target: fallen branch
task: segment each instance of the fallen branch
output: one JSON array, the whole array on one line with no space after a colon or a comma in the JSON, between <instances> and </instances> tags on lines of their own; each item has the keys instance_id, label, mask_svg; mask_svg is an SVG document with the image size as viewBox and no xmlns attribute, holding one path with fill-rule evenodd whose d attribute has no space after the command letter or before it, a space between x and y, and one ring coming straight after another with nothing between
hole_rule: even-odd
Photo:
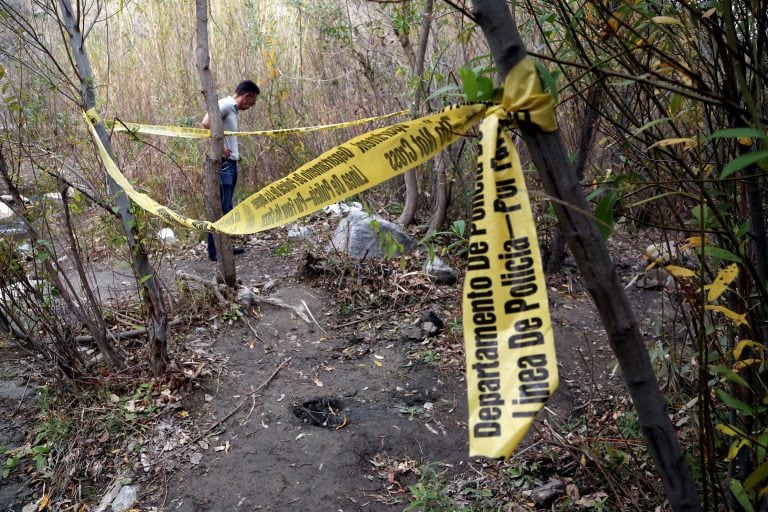
<instances>
[{"instance_id":1,"label":"fallen branch","mask_svg":"<svg viewBox=\"0 0 768 512\"><path fill-rule=\"evenodd\" d=\"M255 299L256 301L265 303L280 307L286 308L291 310L295 313L304 321L308 324L312 323L309 318L304 311L300 308L287 303L281 300L276 298L266 297L256 297Z\"/></svg>"},{"instance_id":2,"label":"fallen branch","mask_svg":"<svg viewBox=\"0 0 768 512\"><path fill-rule=\"evenodd\" d=\"M176 276L183 279L186 279L200 283L208 287L212 290L218 301L221 306L227 306L228 302L221 293L219 289L219 284L214 281L211 281L195 275L179 270L176 271Z\"/></svg>"},{"instance_id":3,"label":"fallen branch","mask_svg":"<svg viewBox=\"0 0 768 512\"><path fill-rule=\"evenodd\" d=\"M133 338L147 334L147 328L140 328L137 329L115 333L108 332L107 334L117 339L124 339ZM76 336L76 343L88 343L93 341L93 336L89 335ZM177 325L181 323L182 319L177 318L168 323L169 327Z\"/></svg>"},{"instance_id":4,"label":"fallen branch","mask_svg":"<svg viewBox=\"0 0 768 512\"><path fill-rule=\"evenodd\" d=\"M289 357L283 361L263 383L246 395L236 407L225 416L211 425L210 427L190 441L186 446L190 446L193 445L210 433L214 429L225 422L241 409L248 400L249 398L253 398L255 394L266 387L274 378L280 370L286 366L293 358Z\"/></svg>"}]
</instances>

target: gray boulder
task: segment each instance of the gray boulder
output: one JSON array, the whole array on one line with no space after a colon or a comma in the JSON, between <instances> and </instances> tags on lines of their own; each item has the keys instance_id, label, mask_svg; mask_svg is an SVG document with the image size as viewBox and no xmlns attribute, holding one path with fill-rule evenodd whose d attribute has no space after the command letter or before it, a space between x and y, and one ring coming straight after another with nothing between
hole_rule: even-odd
<instances>
[{"instance_id":1,"label":"gray boulder","mask_svg":"<svg viewBox=\"0 0 768 512\"><path fill-rule=\"evenodd\" d=\"M401 227L376 216L372 216L367 213L357 209L350 209L346 216L339 222L331 242L334 249L357 259L396 257L411 252L416 245L416 240Z\"/></svg>"}]
</instances>

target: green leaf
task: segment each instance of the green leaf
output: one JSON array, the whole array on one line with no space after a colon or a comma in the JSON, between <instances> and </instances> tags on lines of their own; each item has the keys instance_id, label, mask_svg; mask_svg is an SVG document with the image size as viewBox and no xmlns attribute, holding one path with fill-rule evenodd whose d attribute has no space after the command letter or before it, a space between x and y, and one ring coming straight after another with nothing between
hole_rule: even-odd
<instances>
[{"instance_id":1,"label":"green leaf","mask_svg":"<svg viewBox=\"0 0 768 512\"><path fill-rule=\"evenodd\" d=\"M755 163L768 158L768 150L761 150L761 151L746 153L729 162L721 172L720 179L724 179L744 168Z\"/></svg>"},{"instance_id":2,"label":"green leaf","mask_svg":"<svg viewBox=\"0 0 768 512\"><path fill-rule=\"evenodd\" d=\"M743 128L730 128L716 131L706 138L709 140L723 138L740 138L745 137L763 139L768 140L768 134L757 129L741 127Z\"/></svg>"},{"instance_id":3,"label":"green leaf","mask_svg":"<svg viewBox=\"0 0 768 512\"><path fill-rule=\"evenodd\" d=\"M745 480L743 486L744 490L748 492L761 482L767 478L768 478L768 462L764 462L764 463L757 467Z\"/></svg>"},{"instance_id":4,"label":"green leaf","mask_svg":"<svg viewBox=\"0 0 768 512\"><path fill-rule=\"evenodd\" d=\"M748 416L754 416L754 409L749 405L743 402L728 394L721 389L716 389L716 392L719 398L728 406L739 411Z\"/></svg>"},{"instance_id":5,"label":"green leaf","mask_svg":"<svg viewBox=\"0 0 768 512\"><path fill-rule=\"evenodd\" d=\"M754 512L754 509L748 497L745 492L741 482L735 479L731 479L730 484L730 489L736 499L743 508L745 512Z\"/></svg>"},{"instance_id":6,"label":"green leaf","mask_svg":"<svg viewBox=\"0 0 768 512\"><path fill-rule=\"evenodd\" d=\"M768 429L766 429L758 436L756 444L756 452L757 462L760 463L764 461L766 456L766 452L768 448Z\"/></svg>"},{"instance_id":7,"label":"green leaf","mask_svg":"<svg viewBox=\"0 0 768 512\"><path fill-rule=\"evenodd\" d=\"M694 248L695 254L701 257L710 257L726 261L741 263L742 261L741 257L731 252L721 248L707 245L705 246Z\"/></svg>"},{"instance_id":8,"label":"green leaf","mask_svg":"<svg viewBox=\"0 0 768 512\"><path fill-rule=\"evenodd\" d=\"M461 89L456 85L448 85L438 89L428 96L425 101L429 101L436 98L442 96L462 96Z\"/></svg>"},{"instance_id":9,"label":"green leaf","mask_svg":"<svg viewBox=\"0 0 768 512\"><path fill-rule=\"evenodd\" d=\"M542 64L535 60L534 65L545 90L549 92L553 98L555 103L557 103L559 98L556 75L552 73Z\"/></svg>"},{"instance_id":10,"label":"green leaf","mask_svg":"<svg viewBox=\"0 0 768 512\"><path fill-rule=\"evenodd\" d=\"M614 191L608 191L600 200L596 206L595 215L597 222L599 231L603 239L607 239L610 234L611 234L614 222L614 208L620 196Z\"/></svg>"},{"instance_id":11,"label":"green leaf","mask_svg":"<svg viewBox=\"0 0 768 512\"><path fill-rule=\"evenodd\" d=\"M730 369L728 368L713 365L709 366L709 370L714 373L724 376L727 380L738 384L747 388L750 387L747 381L742 377Z\"/></svg>"},{"instance_id":12,"label":"green leaf","mask_svg":"<svg viewBox=\"0 0 768 512\"><path fill-rule=\"evenodd\" d=\"M660 123L673 121L673 117L661 117L663 118L653 120L643 125L635 131L633 135L636 136L640 135L643 132L653 127Z\"/></svg>"}]
</instances>

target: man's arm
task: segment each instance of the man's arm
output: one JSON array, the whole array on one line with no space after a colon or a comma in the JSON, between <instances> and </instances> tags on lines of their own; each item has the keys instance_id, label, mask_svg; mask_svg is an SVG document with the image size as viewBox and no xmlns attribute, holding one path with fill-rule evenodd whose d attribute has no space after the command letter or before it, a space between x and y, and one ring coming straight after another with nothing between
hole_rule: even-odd
<instances>
[{"instance_id":1,"label":"man's arm","mask_svg":"<svg viewBox=\"0 0 768 512\"><path fill-rule=\"evenodd\" d=\"M210 122L209 115L206 113L204 117L201 122L201 124L204 128L209 129L210 129Z\"/></svg>"}]
</instances>

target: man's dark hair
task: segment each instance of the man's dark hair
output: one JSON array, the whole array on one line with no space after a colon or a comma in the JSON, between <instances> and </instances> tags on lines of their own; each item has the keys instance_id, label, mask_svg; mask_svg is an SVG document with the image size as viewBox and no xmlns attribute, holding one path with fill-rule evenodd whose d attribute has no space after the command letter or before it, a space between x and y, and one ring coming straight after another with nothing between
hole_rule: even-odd
<instances>
[{"instance_id":1,"label":"man's dark hair","mask_svg":"<svg viewBox=\"0 0 768 512\"><path fill-rule=\"evenodd\" d=\"M260 90L258 86L253 81L249 80L244 80L237 85L235 89L235 95L240 96L246 94L253 94L257 95L260 94Z\"/></svg>"}]
</instances>

